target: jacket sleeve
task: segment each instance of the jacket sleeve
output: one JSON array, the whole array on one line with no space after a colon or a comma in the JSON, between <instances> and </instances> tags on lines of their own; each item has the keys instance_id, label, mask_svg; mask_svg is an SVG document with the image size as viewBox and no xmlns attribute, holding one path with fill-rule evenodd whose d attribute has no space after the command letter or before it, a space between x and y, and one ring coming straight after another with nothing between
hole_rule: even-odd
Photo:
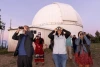
<instances>
[{"instance_id":1,"label":"jacket sleeve","mask_svg":"<svg viewBox=\"0 0 100 67\"><path fill-rule=\"evenodd\" d=\"M87 45L90 45L91 43L91 41L85 36L84 35L85 42L86 40Z\"/></svg>"},{"instance_id":2,"label":"jacket sleeve","mask_svg":"<svg viewBox=\"0 0 100 67\"><path fill-rule=\"evenodd\" d=\"M65 34L66 39L72 34L68 31L64 29L62 30L66 33Z\"/></svg>"},{"instance_id":3,"label":"jacket sleeve","mask_svg":"<svg viewBox=\"0 0 100 67\"><path fill-rule=\"evenodd\" d=\"M54 35L53 35L55 31L54 30L47 36L52 40L54 40Z\"/></svg>"},{"instance_id":4,"label":"jacket sleeve","mask_svg":"<svg viewBox=\"0 0 100 67\"><path fill-rule=\"evenodd\" d=\"M81 38L79 38L75 40L75 44L78 45L79 45L80 39Z\"/></svg>"},{"instance_id":5,"label":"jacket sleeve","mask_svg":"<svg viewBox=\"0 0 100 67\"><path fill-rule=\"evenodd\" d=\"M36 37L35 39L34 37L33 42L35 42Z\"/></svg>"},{"instance_id":6,"label":"jacket sleeve","mask_svg":"<svg viewBox=\"0 0 100 67\"><path fill-rule=\"evenodd\" d=\"M12 37L12 39L17 40L19 40L18 32L17 34L16 31Z\"/></svg>"},{"instance_id":7,"label":"jacket sleeve","mask_svg":"<svg viewBox=\"0 0 100 67\"><path fill-rule=\"evenodd\" d=\"M28 31L27 34L32 40L34 38L34 34L30 31Z\"/></svg>"},{"instance_id":8,"label":"jacket sleeve","mask_svg":"<svg viewBox=\"0 0 100 67\"><path fill-rule=\"evenodd\" d=\"M87 33L86 37L90 40L91 38Z\"/></svg>"}]
</instances>

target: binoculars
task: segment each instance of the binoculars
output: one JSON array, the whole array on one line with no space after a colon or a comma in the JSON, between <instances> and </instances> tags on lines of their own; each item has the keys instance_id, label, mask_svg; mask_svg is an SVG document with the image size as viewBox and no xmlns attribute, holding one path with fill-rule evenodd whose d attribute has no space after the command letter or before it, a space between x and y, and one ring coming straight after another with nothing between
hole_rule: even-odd
<instances>
[{"instance_id":1,"label":"binoculars","mask_svg":"<svg viewBox=\"0 0 100 67\"><path fill-rule=\"evenodd\" d=\"M61 27L57 27L57 30L61 30L62 28Z\"/></svg>"},{"instance_id":2,"label":"binoculars","mask_svg":"<svg viewBox=\"0 0 100 67\"><path fill-rule=\"evenodd\" d=\"M23 26L19 26L19 29L24 29L24 27Z\"/></svg>"},{"instance_id":3,"label":"binoculars","mask_svg":"<svg viewBox=\"0 0 100 67\"><path fill-rule=\"evenodd\" d=\"M32 33L35 34L38 32L35 30L31 30ZM19 26L19 29L24 29L24 27L23 26Z\"/></svg>"}]
</instances>

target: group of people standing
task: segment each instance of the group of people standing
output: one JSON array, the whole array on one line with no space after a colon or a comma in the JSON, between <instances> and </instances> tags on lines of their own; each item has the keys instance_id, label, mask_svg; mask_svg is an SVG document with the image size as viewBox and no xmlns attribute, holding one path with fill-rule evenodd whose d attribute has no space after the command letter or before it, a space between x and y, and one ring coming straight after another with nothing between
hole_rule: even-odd
<instances>
[{"instance_id":1,"label":"group of people standing","mask_svg":"<svg viewBox=\"0 0 100 67\"><path fill-rule=\"evenodd\" d=\"M70 34L72 33L60 27L57 27L56 29L51 32L48 36L50 38L51 42L50 47L52 51L52 55L55 65L55 67L66 67L66 65L68 58L71 60L73 59L73 56L74 55L75 60L79 67L91 67L89 66L93 64L93 62L91 56L90 46L91 44L90 40L89 40L85 34L81 31L78 33L78 37L77 39L75 35L73 36ZM41 62L43 66L44 64L44 50L43 48L44 40L45 39L41 38L41 33L38 33L34 39L34 35L32 31L30 31L28 26L26 24L23 28L23 33L19 35L18 34L20 31L19 27L18 29L14 34L11 39L18 40L18 43L16 49L14 53L14 56L18 56L17 62L17 66L20 67L32 67L32 66L33 55L32 57L33 53L35 57L34 60L37 66L39 62ZM73 54L72 53L72 46L73 48ZM34 46L33 44L34 41Z\"/></svg>"},{"instance_id":2,"label":"group of people standing","mask_svg":"<svg viewBox=\"0 0 100 67\"><path fill-rule=\"evenodd\" d=\"M60 27L57 27L56 29L51 32L48 36L52 41L54 43L50 44L50 48L52 44L53 46L53 50L52 48L53 52L52 51L53 55L53 59L55 64L55 67L66 67L66 65L68 58L71 60L73 59L72 54L72 46L73 48L73 53L75 60L75 61L78 65L80 67L90 67L93 63L91 56L91 53L90 48L91 42L89 38L83 31L79 31L78 36L78 37L77 39L75 35L73 36L70 34L72 33Z\"/></svg>"}]
</instances>

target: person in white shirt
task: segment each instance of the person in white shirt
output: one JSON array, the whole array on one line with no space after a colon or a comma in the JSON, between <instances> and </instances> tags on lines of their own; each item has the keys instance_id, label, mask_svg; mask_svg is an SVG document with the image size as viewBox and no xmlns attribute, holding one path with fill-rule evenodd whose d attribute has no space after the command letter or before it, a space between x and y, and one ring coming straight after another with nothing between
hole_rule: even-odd
<instances>
[{"instance_id":1,"label":"person in white shirt","mask_svg":"<svg viewBox=\"0 0 100 67\"><path fill-rule=\"evenodd\" d=\"M53 59L56 67L66 67L67 60L67 56L66 45L66 40L70 35L71 33L70 32L66 30L61 28L62 27L57 27L56 29L51 32L48 36L50 39L54 40L53 54ZM54 35L54 33L55 33L55 34Z\"/></svg>"}]
</instances>

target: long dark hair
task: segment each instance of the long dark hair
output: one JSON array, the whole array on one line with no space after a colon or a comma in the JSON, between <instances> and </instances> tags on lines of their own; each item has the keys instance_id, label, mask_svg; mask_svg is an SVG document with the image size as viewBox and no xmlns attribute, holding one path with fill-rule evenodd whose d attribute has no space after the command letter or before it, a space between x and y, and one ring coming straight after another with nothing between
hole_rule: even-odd
<instances>
[{"instance_id":1,"label":"long dark hair","mask_svg":"<svg viewBox=\"0 0 100 67\"><path fill-rule=\"evenodd\" d=\"M82 31L79 31L78 34L78 38L79 36Z\"/></svg>"},{"instance_id":2,"label":"long dark hair","mask_svg":"<svg viewBox=\"0 0 100 67\"><path fill-rule=\"evenodd\" d=\"M83 40L80 40L79 44L79 48L80 52L79 50L78 55L79 57L80 55L81 47L83 46L82 43L83 41L84 46L85 46L88 53L88 56L91 56L90 46L88 46L86 41L83 37ZM78 36L79 38L80 32L81 32L83 31L79 31Z\"/></svg>"},{"instance_id":3,"label":"long dark hair","mask_svg":"<svg viewBox=\"0 0 100 67\"><path fill-rule=\"evenodd\" d=\"M64 34L63 30L61 33L62 37ZM58 32L56 30L56 34L58 37Z\"/></svg>"},{"instance_id":4,"label":"long dark hair","mask_svg":"<svg viewBox=\"0 0 100 67\"><path fill-rule=\"evenodd\" d=\"M79 45L81 45L82 43L82 41L83 41L83 45L84 44L87 44L85 39L83 38L84 39L82 40L80 40ZM78 38L79 36L82 31L79 31L78 34Z\"/></svg>"},{"instance_id":5,"label":"long dark hair","mask_svg":"<svg viewBox=\"0 0 100 67\"><path fill-rule=\"evenodd\" d=\"M83 40L80 39L79 45L79 49L80 51L78 52L78 56L80 56L80 52L82 47L83 46L82 43L85 44L87 44L85 39L83 37ZM78 34L78 38L79 36L82 31L79 31Z\"/></svg>"}]
</instances>

